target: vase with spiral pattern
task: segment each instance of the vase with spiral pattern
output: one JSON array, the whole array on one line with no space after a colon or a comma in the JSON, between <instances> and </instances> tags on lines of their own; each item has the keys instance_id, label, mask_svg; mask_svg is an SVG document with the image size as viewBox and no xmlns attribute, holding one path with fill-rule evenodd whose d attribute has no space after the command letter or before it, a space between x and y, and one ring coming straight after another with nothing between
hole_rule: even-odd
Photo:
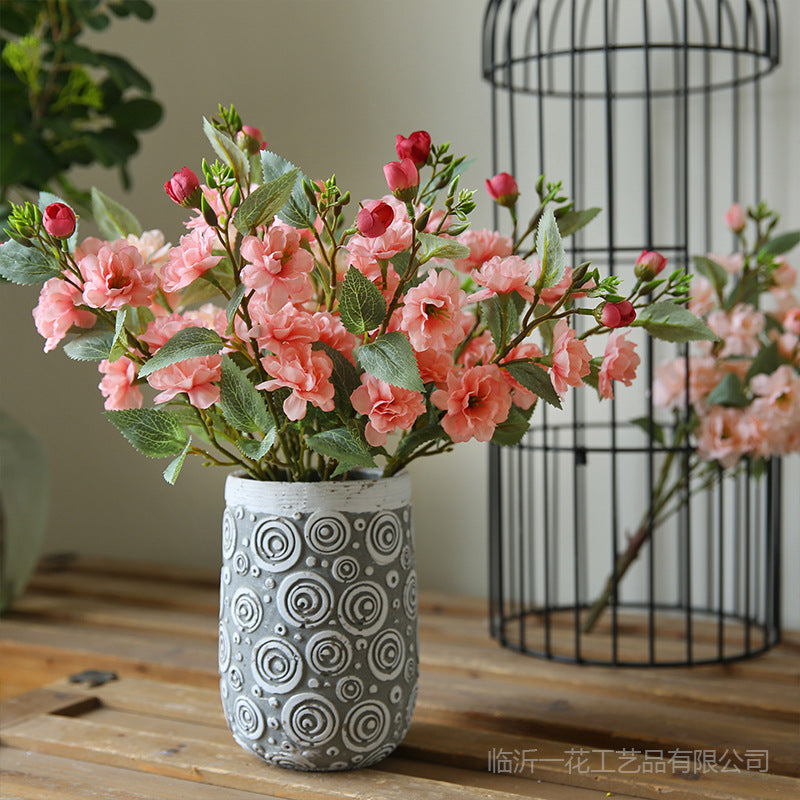
<instances>
[{"instance_id":1,"label":"vase with spiral pattern","mask_svg":"<svg viewBox=\"0 0 800 800\"><path fill-rule=\"evenodd\" d=\"M416 587L409 475L402 474L388 478L367 477L340 482L292 483L262 482L231 475L226 482L221 581L219 641L220 686L224 713L234 738L241 746L274 765L301 770L334 771L370 766L393 752L409 728L417 692L418 650Z\"/></svg>"}]
</instances>

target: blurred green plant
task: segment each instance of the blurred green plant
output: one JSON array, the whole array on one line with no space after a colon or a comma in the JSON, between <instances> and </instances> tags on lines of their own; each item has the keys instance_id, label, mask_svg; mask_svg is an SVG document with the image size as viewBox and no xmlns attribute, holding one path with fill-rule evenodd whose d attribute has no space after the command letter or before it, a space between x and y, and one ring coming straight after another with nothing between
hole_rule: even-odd
<instances>
[{"instance_id":1,"label":"blurred green plant","mask_svg":"<svg viewBox=\"0 0 800 800\"><path fill-rule=\"evenodd\" d=\"M153 6L145 0L0 0L0 189L0 230L5 223L13 196L26 198L27 191L48 190L79 206L89 208L90 194L72 183L67 175L72 166L96 164L118 168L123 188L130 188L128 161L139 149L138 132L154 127L162 118L162 106L152 96L151 82L121 56L95 50L78 42L85 30L104 31L111 23L112 17L150 20L154 14Z\"/></svg>"}]
</instances>

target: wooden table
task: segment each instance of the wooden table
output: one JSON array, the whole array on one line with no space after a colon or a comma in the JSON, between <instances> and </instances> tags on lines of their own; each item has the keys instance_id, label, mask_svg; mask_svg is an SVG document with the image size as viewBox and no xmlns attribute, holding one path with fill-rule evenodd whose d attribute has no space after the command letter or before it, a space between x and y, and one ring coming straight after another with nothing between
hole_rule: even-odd
<instances>
[{"instance_id":1,"label":"wooden table","mask_svg":"<svg viewBox=\"0 0 800 800\"><path fill-rule=\"evenodd\" d=\"M542 798L593 800L600 798L800 798L799 716L800 635L787 635L783 644L762 657L735 665L686 669L615 669L556 664L503 650L488 638L484 602L424 595L421 599L421 673L419 698L412 728L397 752L374 768L337 774L300 773L268 766L235 745L226 728L217 695L216 655L218 590L215 577L204 573L81 558L52 561L38 573L25 596L0 623L0 682L3 698L0 736L0 797L6 798L137 800L254 800L260 798L431 800ZM115 672L119 678L96 686L69 682L68 677L90 669Z\"/></svg>"}]
</instances>

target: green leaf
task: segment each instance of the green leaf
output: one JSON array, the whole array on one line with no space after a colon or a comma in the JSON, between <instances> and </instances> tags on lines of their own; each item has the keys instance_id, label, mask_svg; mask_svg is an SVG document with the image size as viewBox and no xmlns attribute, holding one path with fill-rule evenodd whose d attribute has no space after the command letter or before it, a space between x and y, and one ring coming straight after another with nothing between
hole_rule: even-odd
<instances>
[{"instance_id":1,"label":"green leaf","mask_svg":"<svg viewBox=\"0 0 800 800\"><path fill-rule=\"evenodd\" d=\"M344 471L353 467L372 467L376 466L374 459L364 443L354 436L351 430L346 427L341 427L311 435L307 440L308 446L316 452L336 460L345 467Z\"/></svg>"},{"instance_id":2,"label":"green leaf","mask_svg":"<svg viewBox=\"0 0 800 800\"><path fill-rule=\"evenodd\" d=\"M558 226L562 237L565 238L572 235L592 221L602 210L600 207L593 207L579 211L571 210L558 217Z\"/></svg>"},{"instance_id":3,"label":"green leaf","mask_svg":"<svg viewBox=\"0 0 800 800\"><path fill-rule=\"evenodd\" d=\"M725 269L715 261L709 258L702 256L695 256L693 260L697 273L709 280L718 296L721 297L725 287L729 279L729 275Z\"/></svg>"},{"instance_id":4,"label":"green leaf","mask_svg":"<svg viewBox=\"0 0 800 800\"><path fill-rule=\"evenodd\" d=\"M333 369L330 380L334 387L335 393L335 409L341 410L350 408L350 395L361 385L359 373L355 366L340 352L325 342L313 342L312 349L324 352L333 362Z\"/></svg>"},{"instance_id":5,"label":"green leaf","mask_svg":"<svg viewBox=\"0 0 800 800\"><path fill-rule=\"evenodd\" d=\"M91 188L91 204L92 214L103 236L112 241L120 238L124 238L130 234L141 236L143 229L136 217L126 208L106 195L95 187Z\"/></svg>"},{"instance_id":6,"label":"green leaf","mask_svg":"<svg viewBox=\"0 0 800 800\"><path fill-rule=\"evenodd\" d=\"M168 411L161 409L147 408L105 411L105 415L134 447L148 457L156 458L180 455L188 440L188 435L178 419Z\"/></svg>"},{"instance_id":7,"label":"green leaf","mask_svg":"<svg viewBox=\"0 0 800 800\"><path fill-rule=\"evenodd\" d=\"M299 174L299 170L295 169L289 171L257 188L242 203L234 214L233 221L237 229L244 235L248 235L257 227L272 222L273 218L284 206L290 198Z\"/></svg>"},{"instance_id":8,"label":"green leaf","mask_svg":"<svg viewBox=\"0 0 800 800\"><path fill-rule=\"evenodd\" d=\"M730 373L723 377L714 389L710 392L706 398L706 403L710 405L720 405L728 407L743 408L749 405L749 401L744 393L741 381L737 375Z\"/></svg>"},{"instance_id":9,"label":"green leaf","mask_svg":"<svg viewBox=\"0 0 800 800\"><path fill-rule=\"evenodd\" d=\"M422 246L419 257L419 263L423 264L433 258L441 258L454 260L467 258L470 253L469 248L453 239L439 236L423 232L419 232L416 237Z\"/></svg>"},{"instance_id":10,"label":"green leaf","mask_svg":"<svg viewBox=\"0 0 800 800\"><path fill-rule=\"evenodd\" d=\"M63 350L71 359L78 361L101 361L109 358L115 335L109 331L99 333L92 333L79 336L64 345Z\"/></svg>"},{"instance_id":11,"label":"green leaf","mask_svg":"<svg viewBox=\"0 0 800 800\"><path fill-rule=\"evenodd\" d=\"M119 127L133 131L150 129L159 123L163 113L161 105L157 101L143 97L136 97L119 104L110 110L109 115Z\"/></svg>"},{"instance_id":12,"label":"green leaf","mask_svg":"<svg viewBox=\"0 0 800 800\"><path fill-rule=\"evenodd\" d=\"M204 132L212 147L219 158L233 169L235 175L240 182L247 183L249 179L249 162L247 156L233 141L227 134L215 128L207 118L203 118L203 126Z\"/></svg>"},{"instance_id":13,"label":"green leaf","mask_svg":"<svg viewBox=\"0 0 800 800\"><path fill-rule=\"evenodd\" d=\"M494 344L498 350L503 350L506 345L517 332L520 324L518 310L516 302L511 302L509 294L502 294L489 298L482 302L486 315L486 319Z\"/></svg>"},{"instance_id":14,"label":"green leaf","mask_svg":"<svg viewBox=\"0 0 800 800\"><path fill-rule=\"evenodd\" d=\"M544 212L539 222L536 237L536 251L541 263L541 275L537 284L542 288L551 287L559 283L565 274L566 266L566 256L560 231L552 209L548 207Z\"/></svg>"},{"instance_id":15,"label":"green leaf","mask_svg":"<svg viewBox=\"0 0 800 800\"><path fill-rule=\"evenodd\" d=\"M411 432L404 437L399 444L395 453L395 458L405 458L413 453L417 448L426 443L441 438L446 438L441 425L437 422Z\"/></svg>"},{"instance_id":16,"label":"green leaf","mask_svg":"<svg viewBox=\"0 0 800 800\"><path fill-rule=\"evenodd\" d=\"M700 340L715 341L717 337L705 323L685 308L670 301L661 301L645 307L631 325L633 327L642 327L649 333L656 338L672 342L684 342Z\"/></svg>"},{"instance_id":17,"label":"green leaf","mask_svg":"<svg viewBox=\"0 0 800 800\"><path fill-rule=\"evenodd\" d=\"M561 401L553 385L547 370L532 362L513 362L499 365L507 370L514 380L552 406L561 409Z\"/></svg>"},{"instance_id":18,"label":"green leaf","mask_svg":"<svg viewBox=\"0 0 800 800\"><path fill-rule=\"evenodd\" d=\"M770 240L758 251L757 257L758 263L763 263L775 257L790 251L800 242L800 231L795 231L782 234Z\"/></svg>"},{"instance_id":19,"label":"green leaf","mask_svg":"<svg viewBox=\"0 0 800 800\"><path fill-rule=\"evenodd\" d=\"M300 229L313 227L316 221L317 214L306 196L301 184L305 176L302 172L298 172L296 182L290 198L278 215L281 220L294 227ZM292 163L272 152L266 150L261 153L261 164L264 181L272 181L284 174L298 168Z\"/></svg>"},{"instance_id":20,"label":"green leaf","mask_svg":"<svg viewBox=\"0 0 800 800\"><path fill-rule=\"evenodd\" d=\"M513 446L517 444L522 440L529 429L530 425L530 420L533 410L533 406L526 410L523 410L513 404L506 420L496 426L491 442L500 446Z\"/></svg>"},{"instance_id":21,"label":"green leaf","mask_svg":"<svg viewBox=\"0 0 800 800\"><path fill-rule=\"evenodd\" d=\"M0 246L0 275L11 282L20 285L33 285L42 283L61 274L61 267L53 257L31 247L26 247L13 240L9 240Z\"/></svg>"},{"instance_id":22,"label":"green leaf","mask_svg":"<svg viewBox=\"0 0 800 800\"><path fill-rule=\"evenodd\" d=\"M264 398L249 379L228 356L223 355L221 369L220 392L220 406L225 420L237 430L250 433L274 431L274 422L269 415Z\"/></svg>"},{"instance_id":23,"label":"green leaf","mask_svg":"<svg viewBox=\"0 0 800 800\"><path fill-rule=\"evenodd\" d=\"M653 439L662 445L666 447L666 439L663 427L657 423L651 417L639 417L630 420L631 424L635 425L641 429L649 438L652 434Z\"/></svg>"},{"instance_id":24,"label":"green leaf","mask_svg":"<svg viewBox=\"0 0 800 800\"><path fill-rule=\"evenodd\" d=\"M190 437L187 441L185 446L180 454L174 458L163 472L163 476L166 482L172 485L174 485L182 468L191 445L191 440Z\"/></svg>"},{"instance_id":25,"label":"green leaf","mask_svg":"<svg viewBox=\"0 0 800 800\"><path fill-rule=\"evenodd\" d=\"M357 269L351 265L341 286L340 305L340 313L342 322L347 330L355 334L363 334L378 327L383 320L386 310L386 302L379 289Z\"/></svg>"},{"instance_id":26,"label":"green leaf","mask_svg":"<svg viewBox=\"0 0 800 800\"><path fill-rule=\"evenodd\" d=\"M761 349L752 362L747 372L745 379L747 383L757 374L773 374L780 366L792 363L781 355L779 349L777 342L773 342Z\"/></svg>"},{"instance_id":27,"label":"green leaf","mask_svg":"<svg viewBox=\"0 0 800 800\"><path fill-rule=\"evenodd\" d=\"M180 330L159 349L139 370L139 377L145 377L157 370L194 357L214 355L222 349L224 343L222 338L214 331L203 327L191 327Z\"/></svg>"},{"instance_id":28,"label":"green leaf","mask_svg":"<svg viewBox=\"0 0 800 800\"><path fill-rule=\"evenodd\" d=\"M128 308L124 307L116 313L115 322L115 328L111 348L109 355L109 361L114 362L124 355L126 351L127 338L125 332L125 327L128 316Z\"/></svg>"},{"instance_id":29,"label":"green leaf","mask_svg":"<svg viewBox=\"0 0 800 800\"><path fill-rule=\"evenodd\" d=\"M414 352L407 337L402 332L394 331L383 335L371 343L363 345L358 352L357 359L362 368L379 379L398 387L421 392L424 388L420 375Z\"/></svg>"},{"instance_id":30,"label":"green leaf","mask_svg":"<svg viewBox=\"0 0 800 800\"><path fill-rule=\"evenodd\" d=\"M241 437L236 440L236 446L245 456L255 461L259 461L266 456L274 444L277 436L277 431L273 426L265 435L263 439L257 440Z\"/></svg>"},{"instance_id":31,"label":"green leaf","mask_svg":"<svg viewBox=\"0 0 800 800\"><path fill-rule=\"evenodd\" d=\"M244 284L239 284L231 295L226 307L226 317L229 324L232 324L237 312L246 292L247 288Z\"/></svg>"}]
</instances>

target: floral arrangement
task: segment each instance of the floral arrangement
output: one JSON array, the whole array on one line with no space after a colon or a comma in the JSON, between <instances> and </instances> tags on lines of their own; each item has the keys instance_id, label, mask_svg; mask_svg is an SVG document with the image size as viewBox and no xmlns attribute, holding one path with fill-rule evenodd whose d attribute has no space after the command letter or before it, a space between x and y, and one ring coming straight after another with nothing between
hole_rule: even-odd
<instances>
[{"instance_id":1,"label":"floral arrangement","mask_svg":"<svg viewBox=\"0 0 800 800\"><path fill-rule=\"evenodd\" d=\"M636 285L625 295L617 278L603 278L587 264L568 266L562 239L590 221L600 209L576 210L555 184L538 179L536 211L520 233L517 216L519 187L506 172L486 181L489 194L512 215L514 236L469 228L474 193L458 188L466 162L421 130L396 140L396 159L382 168L390 194L361 202L350 217L345 213L351 197L334 179L313 183L287 160L268 150L258 129L243 124L234 108L220 108L220 117L204 121L204 129L218 160L201 164L204 183L186 166L164 184L168 197L188 210L187 233L172 247L159 230L144 231L131 213L101 193L93 191L93 213L106 240L90 237L78 243L76 215L68 205L43 192L39 202L14 207L0 257L0 274L14 283L43 283L34 319L48 352L69 336L63 350L73 359L98 361L107 418L146 456L173 458L163 475L173 483L188 455L199 455L206 463L238 467L253 479L302 481L338 479L356 468L381 466L388 477L416 458L443 452L471 439L512 445L522 439L538 401L560 407L568 390L586 385L611 398L614 382L632 383L639 358L621 327L638 326L672 342L715 337L688 309L688 277L679 271L659 278L665 260L649 252L638 260ZM603 354L592 357L586 340L603 334ZM579 315L590 319L581 334L572 324Z\"/></svg>"},{"instance_id":2,"label":"floral arrangement","mask_svg":"<svg viewBox=\"0 0 800 800\"><path fill-rule=\"evenodd\" d=\"M619 555L614 576L610 576L603 592L593 603L584 623L584 630L591 630L619 582L655 529L684 506L689 495L709 487L743 465L756 477L763 472L765 459L800 452L800 301L794 293L798 274L784 256L800 242L800 231L775 235L780 217L763 203L746 210L735 202L724 216L727 227L737 237L738 249L730 255L709 254L695 257L689 309L702 318L715 335L715 340L695 343L694 351L662 363L656 368L652 396L655 407L672 415L672 421L651 428L650 420L637 420L666 451L652 494L652 502L623 553Z\"/></svg>"}]
</instances>

